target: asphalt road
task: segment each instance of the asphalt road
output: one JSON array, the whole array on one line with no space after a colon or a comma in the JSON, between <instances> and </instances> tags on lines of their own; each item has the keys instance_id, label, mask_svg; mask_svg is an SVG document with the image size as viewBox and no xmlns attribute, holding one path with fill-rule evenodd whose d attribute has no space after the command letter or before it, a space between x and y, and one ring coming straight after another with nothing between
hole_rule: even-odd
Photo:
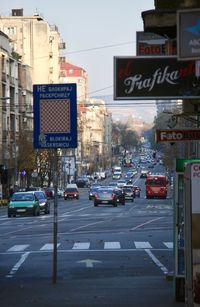
<instances>
[{"instance_id":1,"label":"asphalt road","mask_svg":"<svg viewBox=\"0 0 200 307\"><path fill-rule=\"evenodd\" d=\"M115 208L107 205L94 207L93 202L88 199L88 189L80 189L80 200L58 200L58 219L57 254L53 250L53 229L54 219L52 202L50 215L42 215L38 217L18 216L14 218L7 218L6 208L0 208L0 262L1 266L0 275L1 290L0 290L2 306L57 306L172 306L183 305L174 302L173 283L165 277L174 269L173 250L173 214L172 201L170 196L165 200L146 200L144 189L144 180L136 176L135 181L142 189L140 198L136 198L134 202L126 202L125 206L119 205Z\"/></svg>"}]
</instances>

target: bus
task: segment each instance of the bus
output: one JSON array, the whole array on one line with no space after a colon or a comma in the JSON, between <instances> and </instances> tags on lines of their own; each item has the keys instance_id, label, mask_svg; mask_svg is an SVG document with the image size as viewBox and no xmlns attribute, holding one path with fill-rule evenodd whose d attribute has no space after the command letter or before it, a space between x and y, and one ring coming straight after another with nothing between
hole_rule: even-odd
<instances>
[{"instance_id":1,"label":"bus","mask_svg":"<svg viewBox=\"0 0 200 307\"><path fill-rule=\"evenodd\" d=\"M166 199L167 195L167 187L168 181L166 176L164 175L148 175L146 178L145 184L146 186L146 197L147 199L152 198L162 198Z\"/></svg>"}]
</instances>

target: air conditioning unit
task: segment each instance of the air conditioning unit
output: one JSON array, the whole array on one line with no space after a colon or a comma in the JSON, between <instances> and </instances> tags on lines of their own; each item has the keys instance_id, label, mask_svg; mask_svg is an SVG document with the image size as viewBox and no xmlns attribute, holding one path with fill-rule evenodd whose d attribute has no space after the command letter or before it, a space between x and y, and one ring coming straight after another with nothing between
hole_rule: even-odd
<instances>
[{"instance_id":1,"label":"air conditioning unit","mask_svg":"<svg viewBox=\"0 0 200 307\"><path fill-rule=\"evenodd\" d=\"M22 96L26 96L26 90L22 90L21 92Z\"/></svg>"}]
</instances>

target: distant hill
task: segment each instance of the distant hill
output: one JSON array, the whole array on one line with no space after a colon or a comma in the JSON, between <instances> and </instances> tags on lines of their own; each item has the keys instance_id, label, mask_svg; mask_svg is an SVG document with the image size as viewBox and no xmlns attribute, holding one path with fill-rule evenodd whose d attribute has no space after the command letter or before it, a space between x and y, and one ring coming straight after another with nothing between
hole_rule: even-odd
<instances>
[{"instance_id":1,"label":"distant hill","mask_svg":"<svg viewBox=\"0 0 200 307\"><path fill-rule=\"evenodd\" d=\"M113 96L111 95L107 95L103 96L96 96L92 98L95 98L104 100L108 109L112 112L114 121L115 120L119 120L123 122L127 120L128 116L132 114L133 118L137 118L148 124L152 124L155 116L156 114L156 108L152 101L134 100L116 100L118 101L113 100Z\"/></svg>"}]
</instances>

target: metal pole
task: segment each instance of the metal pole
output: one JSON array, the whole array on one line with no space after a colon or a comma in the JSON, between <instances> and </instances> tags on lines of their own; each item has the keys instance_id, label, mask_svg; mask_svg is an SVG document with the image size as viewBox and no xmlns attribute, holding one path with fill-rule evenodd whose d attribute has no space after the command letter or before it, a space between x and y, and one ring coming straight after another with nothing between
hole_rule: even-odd
<instances>
[{"instance_id":1,"label":"metal pole","mask_svg":"<svg viewBox=\"0 0 200 307\"><path fill-rule=\"evenodd\" d=\"M58 178L58 164L57 149L54 149L54 174L53 178L54 190L54 213L53 232L53 273L52 280L53 284L55 284L57 280L57 227L57 196Z\"/></svg>"}]
</instances>

